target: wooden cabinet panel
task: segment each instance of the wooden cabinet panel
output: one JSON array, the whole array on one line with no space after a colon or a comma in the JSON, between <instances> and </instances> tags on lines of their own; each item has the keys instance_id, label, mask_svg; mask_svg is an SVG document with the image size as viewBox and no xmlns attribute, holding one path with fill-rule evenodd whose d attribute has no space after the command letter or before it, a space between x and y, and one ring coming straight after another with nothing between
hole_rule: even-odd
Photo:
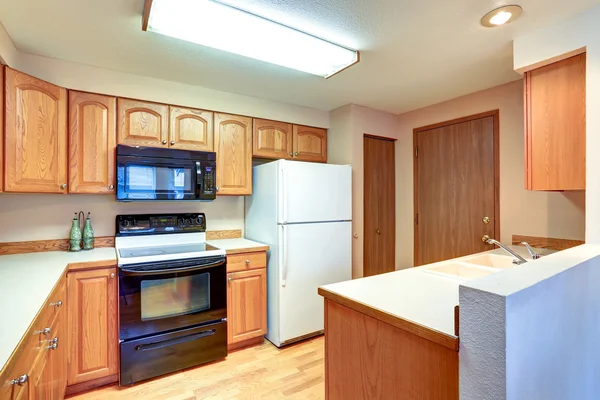
<instances>
[{"instance_id":1,"label":"wooden cabinet panel","mask_svg":"<svg viewBox=\"0 0 600 400\"><path fill-rule=\"evenodd\" d=\"M293 159L292 146L292 125L286 123L274 121L258 119L253 119L253 156L256 157L278 159Z\"/></svg>"},{"instance_id":2,"label":"wooden cabinet panel","mask_svg":"<svg viewBox=\"0 0 600 400\"><path fill-rule=\"evenodd\" d=\"M167 145L168 127L168 112L169 110L167 105L122 98L118 98L117 104L119 125L118 128L118 144L161 147Z\"/></svg>"},{"instance_id":3,"label":"wooden cabinet panel","mask_svg":"<svg viewBox=\"0 0 600 400\"><path fill-rule=\"evenodd\" d=\"M114 193L115 181L116 114L116 97L73 91L69 91L69 193Z\"/></svg>"},{"instance_id":4,"label":"wooden cabinet panel","mask_svg":"<svg viewBox=\"0 0 600 400\"><path fill-rule=\"evenodd\" d=\"M118 317L117 310L118 302L116 268L103 269L69 272L67 276L67 288L69 301L68 314L68 346L69 350L68 373L68 386L118 373Z\"/></svg>"},{"instance_id":5,"label":"wooden cabinet panel","mask_svg":"<svg viewBox=\"0 0 600 400\"><path fill-rule=\"evenodd\" d=\"M66 127L67 109L67 90L9 68L6 68L5 85L5 192L66 193L67 181L67 131Z\"/></svg>"},{"instance_id":6,"label":"wooden cabinet panel","mask_svg":"<svg viewBox=\"0 0 600 400\"><path fill-rule=\"evenodd\" d=\"M214 134L215 148L217 159L217 186L219 195L248 195L252 194L252 128L251 130L252 119L248 117L218 113L215 113L215 129Z\"/></svg>"},{"instance_id":7,"label":"wooden cabinet panel","mask_svg":"<svg viewBox=\"0 0 600 400\"><path fill-rule=\"evenodd\" d=\"M201 151L213 151L213 112L201 110L170 106L169 119L170 117L169 144L171 148Z\"/></svg>"},{"instance_id":8,"label":"wooden cabinet panel","mask_svg":"<svg viewBox=\"0 0 600 400\"><path fill-rule=\"evenodd\" d=\"M246 270L261 268L266 268L267 264L266 256L266 252L262 252L244 253L243 254L229 255L227 257L227 272L245 271Z\"/></svg>"},{"instance_id":9,"label":"wooden cabinet panel","mask_svg":"<svg viewBox=\"0 0 600 400\"><path fill-rule=\"evenodd\" d=\"M4 112L0 112L0 194L4 189L4 152L3 148L4 144ZM4 81L5 67L0 66L0 84L2 88L4 88ZM4 108L4 89L0 90L0 103Z\"/></svg>"},{"instance_id":10,"label":"wooden cabinet panel","mask_svg":"<svg viewBox=\"0 0 600 400\"><path fill-rule=\"evenodd\" d=\"M525 100L526 140L525 144L526 174L526 188L530 190L585 190L586 164L585 160L586 112L586 53L527 72L525 76Z\"/></svg>"},{"instance_id":11,"label":"wooden cabinet panel","mask_svg":"<svg viewBox=\"0 0 600 400\"><path fill-rule=\"evenodd\" d=\"M325 129L294 125L293 128L293 144L294 158L302 161L327 162L327 130Z\"/></svg>"},{"instance_id":12,"label":"wooden cabinet panel","mask_svg":"<svg viewBox=\"0 0 600 400\"><path fill-rule=\"evenodd\" d=\"M266 268L248 271L228 273L228 288L227 292L228 304L227 310L228 332L228 344L231 344L266 335L267 326L266 311Z\"/></svg>"}]
</instances>

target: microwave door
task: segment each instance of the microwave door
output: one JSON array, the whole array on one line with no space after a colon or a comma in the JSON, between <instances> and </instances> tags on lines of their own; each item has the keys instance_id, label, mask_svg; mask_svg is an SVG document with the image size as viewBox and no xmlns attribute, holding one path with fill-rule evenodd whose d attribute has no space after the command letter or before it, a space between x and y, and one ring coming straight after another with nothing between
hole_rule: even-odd
<instances>
[{"instance_id":1,"label":"microwave door","mask_svg":"<svg viewBox=\"0 0 600 400\"><path fill-rule=\"evenodd\" d=\"M176 200L197 200L196 189L197 174L195 162L177 162L162 163L155 160L145 160L131 156L130 160L120 160L117 173L117 200L126 201Z\"/></svg>"}]
</instances>

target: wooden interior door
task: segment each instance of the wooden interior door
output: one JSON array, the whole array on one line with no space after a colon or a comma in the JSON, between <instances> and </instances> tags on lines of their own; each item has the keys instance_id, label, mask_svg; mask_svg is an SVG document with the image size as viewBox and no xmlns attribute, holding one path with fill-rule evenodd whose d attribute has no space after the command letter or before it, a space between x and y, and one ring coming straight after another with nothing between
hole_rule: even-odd
<instances>
[{"instance_id":1,"label":"wooden interior door","mask_svg":"<svg viewBox=\"0 0 600 400\"><path fill-rule=\"evenodd\" d=\"M118 98L117 104L119 125L118 128L118 143L127 145L140 146L166 147L168 144L167 140L168 134L168 117L169 109L167 105L124 98Z\"/></svg>"},{"instance_id":2,"label":"wooden interior door","mask_svg":"<svg viewBox=\"0 0 600 400\"><path fill-rule=\"evenodd\" d=\"M213 151L213 112L209 111L170 106L169 119L170 117L169 147L176 149L181 149L201 151Z\"/></svg>"},{"instance_id":3,"label":"wooden interior door","mask_svg":"<svg viewBox=\"0 0 600 400\"><path fill-rule=\"evenodd\" d=\"M5 192L66 193L67 187L67 90L57 86L12 69L6 67L5 102Z\"/></svg>"},{"instance_id":4,"label":"wooden interior door","mask_svg":"<svg viewBox=\"0 0 600 400\"><path fill-rule=\"evenodd\" d=\"M293 155L292 148L292 125L286 123L274 121L258 119L253 119L253 156L262 158L281 159L292 159Z\"/></svg>"},{"instance_id":5,"label":"wooden interior door","mask_svg":"<svg viewBox=\"0 0 600 400\"><path fill-rule=\"evenodd\" d=\"M248 195L252 194L252 119L248 117L219 113L215 113L214 120L215 126L214 137L217 160L216 167L217 195Z\"/></svg>"},{"instance_id":6,"label":"wooden interior door","mask_svg":"<svg viewBox=\"0 0 600 400\"><path fill-rule=\"evenodd\" d=\"M112 268L70 272L67 276L68 318L68 338L69 354L67 383L72 385L112 375L118 373L118 299L116 269Z\"/></svg>"},{"instance_id":7,"label":"wooden interior door","mask_svg":"<svg viewBox=\"0 0 600 400\"><path fill-rule=\"evenodd\" d=\"M265 336L267 327L266 304L266 268L230 273L228 275L228 287L227 291L228 311L228 345L257 337Z\"/></svg>"},{"instance_id":8,"label":"wooden interior door","mask_svg":"<svg viewBox=\"0 0 600 400\"><path fill-rule=\"evenodd\" d=\"M497 126L498 112L496 111L418 129L414 132L415 150L415 265L423 265L492 249L481 240L484 235L499 239L498 206L497 202L499 173L497 164L498 140Z\"/></svg>"},{"instance_id":9,"label":"wooden interior door","mask_svg":"<svg viewBox=\"0 0 600 400\"><path fill-rule=\"evenodd\" d=\"M395 141L388 139L364 136L364 245L363 270L364 276L368 276L395 271L395 227L396 223L395 212Z\"/></svg>"},{"instance_id":10,"label":"wooden interior door","mask_svg":"<svg viewBox=\"0 0 600 400\"><path fill-rule=\"evenodd\" d=\"M109 194L115 192L116 106L116 97L73 91L69 91L69 193Z\"/></svg>"},{"instance_id":11,"label":"wooden interior door","mask_svg":"<svg viewBox=\"0 0 600 400\"><path fill-rule=\"evenodd\" d=\"M293 146L294 158L302 161L319 162L327 162L327 130L325 129L296 125L293 125Z\"/></svg>"}]
</instances>

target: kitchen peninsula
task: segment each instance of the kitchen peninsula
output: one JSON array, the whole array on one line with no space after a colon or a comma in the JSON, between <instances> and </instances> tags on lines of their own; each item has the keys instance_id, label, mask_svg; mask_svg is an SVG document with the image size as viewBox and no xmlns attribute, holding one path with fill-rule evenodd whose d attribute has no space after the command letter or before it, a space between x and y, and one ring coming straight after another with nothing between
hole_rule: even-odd
<instances>
[{"instance_id":1,"label":"kitchen peninsula","mask_svg":"<svg viewBox=\"0 0 600 400\"><path fill-rule=\"evenodd\" d=\"M459 345L459 323L458 319L459 285L465 282L513 268L526 268L530 265L517 266L512 264L512 258L499 249L423 266L320 287L319 292L325 299L325 334L326 338L325 361L326 391L328 399L354 399L377 398L414 399L458 399L459 375L458 355ZM512 247L520 255L531 261L524 247Z\"/></svg>"}]
</instances>

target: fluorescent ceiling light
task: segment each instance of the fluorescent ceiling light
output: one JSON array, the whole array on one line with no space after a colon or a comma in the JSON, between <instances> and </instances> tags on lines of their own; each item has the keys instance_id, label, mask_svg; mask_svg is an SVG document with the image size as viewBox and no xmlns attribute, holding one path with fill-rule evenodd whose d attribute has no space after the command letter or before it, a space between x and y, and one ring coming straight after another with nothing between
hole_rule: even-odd
<instances>
[{"instance_id":1,"label":"fluorescent ceiling light","mask_svg":"<svg viewBox=\"0 0 600 400\"><path fill-rule=\"evenodd\" d=\"M325 77L329 77L354 64L359 61L359 52L332 43L294 29L224 4L209 0L153 0L148 21L148 30L165 35L286 67Z\"/></svg>"},{"instance_id":2,"label":"fluorescent ceiling light","mask_svg":"<svg viewBox=\"0 0 600 400\"><path fill-rule=\"evenodd\" d=\"M509 5L498 8L487 13L481 20L481 24L486 27L495 27L503 25L511 22L515 20L519 17L522 12L522 8L517 5Z\"/></svg>"}]
</instances>

